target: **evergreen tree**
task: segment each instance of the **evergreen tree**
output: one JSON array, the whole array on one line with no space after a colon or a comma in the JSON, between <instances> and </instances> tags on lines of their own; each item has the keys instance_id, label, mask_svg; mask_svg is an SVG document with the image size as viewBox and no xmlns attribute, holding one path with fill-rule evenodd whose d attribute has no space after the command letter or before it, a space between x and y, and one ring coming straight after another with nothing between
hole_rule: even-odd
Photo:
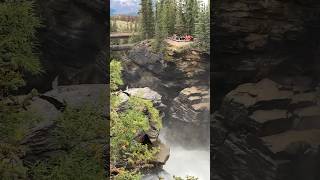
<instances>
[{"instance_id":1,"label":"evergreen tree","mask_svg":"<svg viewBox=\"0 0 320 180\"><path fill-rule=\"evenodd\" d=\"M179 34L184 34L185 32L185 21L183 11L183 2L182 0L178 0L176 7L176 11L175 26L175 33L181 35Z\"/></svg>"},{"instance_id":2,"label":"evergreen tree","mask_svg":"<svg viewBox=\"0 0 320 180\"><path fill-rule=\"evenodd\" d=\"M147 0L147 27L148 32L147 34L147 38L152 38L154 35L154 18L153 5L152 0Z\"/></svg>"},{"instance_id":3,"label":"evergreen tree","mask_svg":"<svg viewBox=\"0 0 320 180\"><path fill-rule=\"evenodd\" d=\"M203 3L200 8L199 15L195 24L195 35L197 39L197 43L200 48L204 50L209 51L210 45L210 11L209 6L205 6Z\"/></svg>"},{"instance_id":4,"label":"evergreen tree","mask_svg":"<svg viewBox=\"0 0 320 180\"><path fill-rule=\"evenodd\" d=\"M195 30L195 22L197 18L198 14L198 4L197 0L186 0L185 18L186 30L187 34L193 34Z\"/></svg>"},{"instance_id":5,"label":"evergreen tree","mask_svg":"<svg viewBox=\"0 0 320 180\"><path fill-rule=\"evenodd\" d=\"M168 27L168 34L170 35L174 34L175 30L175 25L177 10L177 5L176 0L166 0L168 1L167 3L168 5L167 9L168 17L167 21Z\"/></svg>"},{"instance_id":6,"label":"evergreen tree","mask_svg":"<svg viewBox=\"0 0 320 180\"><path fill-rule=\"evenodd\" d=\"M169 22L168 24L169 18L171 18L169 13L170 9L170 5L169 0L163 0L161 7L160 5L161 11L160 9L161 14L160 21L162 28L162 35L164 36L168 36L169 30Z\"/></svg>"},{"instance_id":7,"label":"evergreen tree","mask_svg":"<svg viewBox=\"0 0 320 180\"><path fill-rule=\"evenodd\" d=\"M156 2L156 18L155 33L155 48L157 51L161 49L163 49L163 45L162 41L169 35L169 23L168 23L170 16L169 14L170 6L169 0L161 0Z\"/></svg>"},{"instance_id":8,"label":"evergreen tree","mask_svg":"<svg viewBox=\"0 0 320 180\"><path fill-rule=\"evenodd\" d=\"M24 73L27 72L34 74L41 72L40 64L39 60L37 56L34 52L36 45L35 38L36 28L40 28L40 20L35 15L33 11L33 2L24 0L20 1L12 1L6 0L0 4L0 66L0 90L1 88L0 96L6 95L9 91L14 90L25 84L23 77Z\"/></svg>"},{"instance_id":9,"label":"evergreen tree","mask_svg":"<svg viewBox=\"0 0 320 180\"><path fill-rule=\"evenodd\" d=\"M154 16L152 4L152 0L141 0L141 8L139 13L140 15L140 19L141 27L140 32L144 40L145 39L152 38L154 34Z\"/></svg>"},{"instance_id":10,"label":"evergreen tree","mask_svg":"<svg viewBox=\"0 0 320 180\"><path fill-rule=\"evenodd\" d=\"M16 1L8 0L2 0L0 4L0 128L0 175L1 179L27 179L27 169L23 164L20 158L25 154L24 148L20 144L22 139L25 135L27 130L34 124L36 118L33 117L29 114L18 111L24 106L17 103L9 103L16 101L11 96L14 90L16 90L20 87L25 85L24 77L25 73L38 74L41 72L41 65L38 56L35 52L36 44L36 29L41 27L40 19L35 15L33 1L25 0Z\"/></svg>"},{"instance_id":11,"label":"evergreen tree","mask_svg":"<svg viewBox=\"0 0 320 180\"><path fill-rule=\"evenodd\" d=\"M161 37L161 33L160 18L160 5L158 1L156 1L155 7L156 5L155 15L155 19L156 23L155 24L155 45L154 47L157 51L160 47L161 43L162 40Z\"/></svg>"}]
</instances>

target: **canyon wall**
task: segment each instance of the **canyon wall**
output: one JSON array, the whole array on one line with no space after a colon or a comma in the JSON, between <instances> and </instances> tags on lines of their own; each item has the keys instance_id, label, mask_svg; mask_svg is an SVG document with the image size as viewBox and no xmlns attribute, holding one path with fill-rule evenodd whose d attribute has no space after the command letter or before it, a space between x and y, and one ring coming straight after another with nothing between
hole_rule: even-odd
<instances>
[{"instance_id":1,"label":"canyon wall","mask_svg":"<svg viewBox=\"0 0 320 180\"><path fill-rule=\"evenodd\" d=\"M226 1L214 1L214 17L213 38L214 44L213 71L210 78L213 83L213 106L211 128L211 157L212 161L211 172L213 179L234 180L264 180L270 179L287 180L312 180L319 179L319 134L319 78L320 71L319 50L319 33L320 4L316 1L302 1L296 0L286 1L278 0L256 1L243 0L239 1L230 0Z\"/></svg>"}]
</instances>

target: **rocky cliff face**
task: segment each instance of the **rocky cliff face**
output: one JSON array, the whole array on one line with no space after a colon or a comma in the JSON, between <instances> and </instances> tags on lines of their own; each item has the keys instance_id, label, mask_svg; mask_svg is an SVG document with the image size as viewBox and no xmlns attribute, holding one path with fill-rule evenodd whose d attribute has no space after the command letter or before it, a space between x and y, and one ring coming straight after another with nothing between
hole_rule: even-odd
<instances>
[{"instance_id":1,"label":"rocky cliff face","mask_svg":"<svg viewBox=\"0 0 320 180\"><path fill-rule=\"evenodd\" d=\"M231 0L229 1L218 1L214 2L215 11L214 46L215 50L214 73L212 80L216 83L217 91L221 91L224 88L229 91L244 82L256 82L264 78L269 77L277 78L280 76L307 75L318 80L319 64L319 24L320 4L316 1L283 1L279 0L257 1L246 1L248 0L236 1ZM217 98L217 103L221 103L221 98ZM218 77L228 78L222 79Z\"/></svg>"},{"instance_id":2,"label":"rocky cliff face","mask_svg":"<svg viewBox=\"0 0 320 180\"><path fill-rule=\"evenodd\" d=\"M301 91L295 91L294 87L280 85L268 79L264 79L256 83L248 83L240 85L226 95L220 108L213 117L212 132L213 165L213 173L223 179L286 179L318 179L319 164L311 159L318 159L319 155L320 139L319 117L320 109L316 99L316 91L307 87L300 87ZM240 167L241 170L235 170ZM302 168L306 166L309 168Z\"/></svg>"},{"instance_id":3,"label":"rocky cliff face","mask_svg":"<svg viewBox=\"0 0 320 180\"><path fill-rule=\"evenodd\" d=\"M26 110L37 115L42 121L33 128L29 130L26 136L20 144L28 148L23 158L26 161L34 162L40 160L48 158L52 158L59 154L63 153L67 150L60 146L54 134L57 127L56 120L61 117L62 113L66 107L75 108L77 109L86 105L90 105L102 111L101 117L102 115L106 120L109 115L108 106L108 97L106 97L106 92L108 92L109 86L102 84L85 84L81 85L61 86L56 89L47 92L38 96L31 98L26 106ZM104 144L104 142L100 144Z\"/></svg>"},{"instance_id":4,"label":"rocky cliff face","mask_svg":"<svg viewBox=\"0 0 320 180\"><path fill-rule=\"evenodd\" d=\"M319 179L320 164L316 162L319 157L318 113L320 112L318 96L319 72L319 27L319 2L313 1L282 1L278 0L262 1L231 1L215 1L215 21L214 36L215 52L213 66L212 80L215 84L213 89L214 103L214 113L212 117L211 146L213 150L212 157L213 161L212 174L215 179L232 180L238 179L242 180L259 180L268 179L286 180Z\"/></svg>"},{"instance_id":5,"label":"rocky cliff face","mask_svg":"<svg viewBox=\"0 0 320 180\"><path fill-rule=\"evenodd\" d=\"M58 76L59 85L94 83L106 83L107 79L106 74L106 68L102 68L106 65L106 56L107 32L106 6L104 0L96 0L92 1L84 0L68 0L44 1L38 0L36 4L37 11L42 19L44 27L39 29L38 38L40 42L41 60L45 73L37 77L30 77L27 84L31 87L36 87L43 91L51 90L51 83L56 76Z\"/></svg>"},{"instance_id":6,"label":"rocky cliff face","mask_svg":"<svg viewBox=\"0 0 320 180\"><path fill-rule=\"evenodd\" d=\"M209 75L208 77L210 64L209 59L207 54L190 49L179 51L169 46L167 50L164 54L153 52L149 41L144 41L133 48L124 59L124 81L130 88L135 87L148 87L162 95L163 102L166 106L163 110L165 115L164 120L165 127L172 129L166 139L166 140L187 146L200 146L209 144L208 134L209 134Z\"/></svg>"}]
</instances>

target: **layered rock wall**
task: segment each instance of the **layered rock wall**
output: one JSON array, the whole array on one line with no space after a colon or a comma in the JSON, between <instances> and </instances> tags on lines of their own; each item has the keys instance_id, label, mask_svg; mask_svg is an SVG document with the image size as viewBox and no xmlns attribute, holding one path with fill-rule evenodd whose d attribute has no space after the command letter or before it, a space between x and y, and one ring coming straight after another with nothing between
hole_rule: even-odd
<instances>
[{"instance_id":1,"label":"layered rock wall","mask_svg":"<svg viewBox=\"0 0 320 180\"><path fill-rule=\"evenodd\" d=\"M230 0L228 1L215 1L214 44L215 50L211 80L213 84L214 108L211 125L211 143L213 164L212 173L215 179L232 180L265 180L269 179L290 180L318 179L320 166L315 162L319 157L319 103L318 99L319 69L319 24L320 4L316 1L301 1L297 0L287 1L278 0L258 1L241 0L241 1Z\"/></svg>"}]
</instances>

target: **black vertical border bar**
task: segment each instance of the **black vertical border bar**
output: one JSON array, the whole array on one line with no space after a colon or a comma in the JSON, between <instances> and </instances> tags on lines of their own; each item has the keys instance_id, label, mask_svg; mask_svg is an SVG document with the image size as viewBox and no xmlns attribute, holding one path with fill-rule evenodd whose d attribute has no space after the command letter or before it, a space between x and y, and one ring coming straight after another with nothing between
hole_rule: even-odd
<instances>
[{"instance_id":1,"label":"black vertical border bar","mask_svg":"<svg viewBox=\"0 0 320 180\"><path fill-rule=\"evenodd\" d=\"M214 94L213 89L214 84L213 79L214 70L213 72L214 58L214 33L215 17L214 4L214 0L209 0L210 6L210 134L210 158L210 179L212 179L213 173L212 168L214 153L212 147L213 149L212 143L213 145L212 140L213 140L211 137L212 132L212 128L213 122L212 123L213 111L213 105L214 107L213 100L213 96Z\"/></svg>"},{"instance_id":2,"label":"black vertical border bar","mask_svg":"<svg viewBox=\"0 0 320 180\"><path fill-rule=\"evenodd\" d=\"M106 56L106 73L105 71L106 81L107 87L109 87L110 77L110 32L110 0L102 0L104 1L105 9L105 14L106 22L105 20L106 36L105 48ZM104 150L104 157L103 155L104 161L104 166L107 179L108 178L110 178L110 131L110 113L106 113L109 115L106 118L107 123L106 124L108 132L107 133L106 144ZM106 89L107 97L107 107L106 105L107 110L105 111L110 112L110 88L108 88Z\"/></svg>"}]
</instances>

